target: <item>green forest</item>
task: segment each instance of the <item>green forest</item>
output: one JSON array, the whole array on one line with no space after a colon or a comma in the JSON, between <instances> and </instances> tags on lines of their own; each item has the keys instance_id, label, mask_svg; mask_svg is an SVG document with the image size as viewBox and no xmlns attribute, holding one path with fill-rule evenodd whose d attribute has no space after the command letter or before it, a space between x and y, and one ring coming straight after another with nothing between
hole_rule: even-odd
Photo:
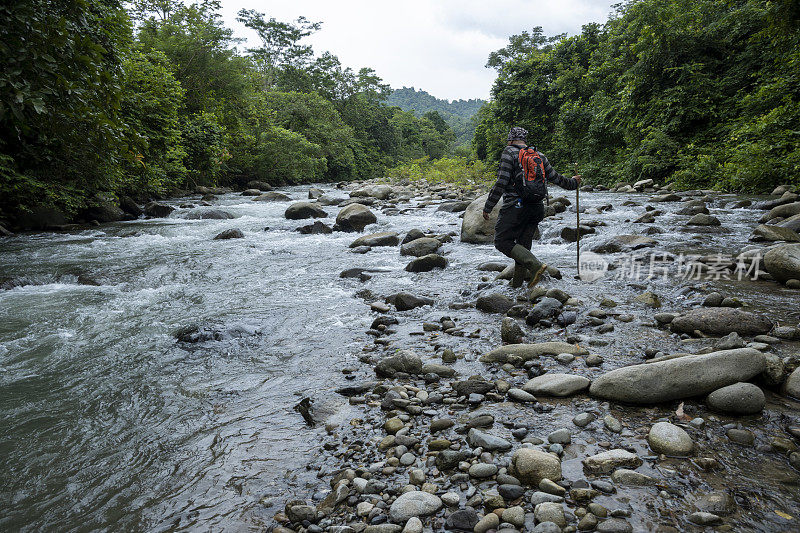
<instances>
[{"instance_id":1,"label":"green forest","mask_svg":"<svg viewBox=\"0 0 800 533\"><path fill-rule=\"evenodd\" d=\"M792 0L631 0L619 5L605 24L586 24L579 35L546 37L541 27L510 37L508 45L490 55L486 66L498 71L488 104L478 100L447 102L410 87L392 91L370 67L354 71L329 52L318 53L302 41L323 24L303 17L287 23L252 10L240 10L238 20L258 34L259 45L247 48L221 20L219 0L186 4L178 0L68 0L33 0L0 6L0 220L44 206L55 207L71 218L111 198L129 196L139 201L203 185L243 186L253 180L276 184L405 176L423 177L433 168L438 179L462 179L465 174L486 178L499 157L509 125L521 125L531 132L531 141L564 172L576 161L588 184L608 184L650 178L679 187L762 192L782 183L800 184L800 4Z\"/></svg>"},{"instance_id":2,"label":"green forest","mask_svg":"<svg viewBox=\"0 0 800 533\"><path fill-rule=\"evenodd\" d=\"M512 123L526 128L532 135L528 138L565 172L575 161L588 183L608 185L651 178L661 183L672 182L679 188L711 188L750 192L767 192L780 183L800 184L800 4L795 0L635 0L622 3L604 25L586 24L580 35L547 38L540 27L511 37L506 47L490 55L487 65L498 72L490 103L481 109L473 144L476 155L485 161L496 161L502 149L504 133Z\"/></svg>"},{"instance_id":3,"label":"green forest","mask_svg":"<svg viewBox=\"0 0 800 533\"><path fill-rule=\"evenodd\" d=\"M385 103L391 89L368 67L355 72L329 53L316 54L302 39L320 29L322 23L302 18L286 23L252 10L240 10L238 20L257 33L261 45L245 49L221 20L219 0L185 4L179 0L136 0L128 4L115 0L33 0L0 6L2 66L0 76L0 219L41 206L54 206L71 216L115 196L128 195L138 200L202 185L242 186L253 179L273 184L361 179L383 176L388 168L409 160L443 157L455 135L439 116L419 117Z\"/></svg>"},{"instance_id":4,"label":"green forest","mask_svg":"<svg viewBox=\"0 0 800 533\"><path fill-rule=\"evenodd\" d=\"M389 94L387 101L390 105L396 106L406 111L412 111L418 116L426 116L433 117L434 112L442 117L454 132L455 136L455 147L470 145L476 128L477 113L486 102L480 99L458 100L450 101L437 98L422 90L418 90L413 87L404 87L400 89L396 89Z\"/></svg>"}]
</instances>

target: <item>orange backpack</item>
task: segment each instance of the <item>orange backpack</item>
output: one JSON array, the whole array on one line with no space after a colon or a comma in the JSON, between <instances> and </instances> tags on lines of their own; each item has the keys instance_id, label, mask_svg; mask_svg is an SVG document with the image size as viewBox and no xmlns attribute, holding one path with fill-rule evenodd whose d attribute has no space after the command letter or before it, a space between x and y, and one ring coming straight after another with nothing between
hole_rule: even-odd
<instances>
[{"instance_id":1,"label":"orange backpack","mask_svg":"<svg viewBox=\"0 0 800 533\"><path fill-rule=\"evenodd\" d=\"M543 200L547 196L545 170L542 157L534 147L521 147L518 154L521 171L521 173L515 181L515 188L517 193L524 202L534 202Z\"/></svg>"}]
</instances>

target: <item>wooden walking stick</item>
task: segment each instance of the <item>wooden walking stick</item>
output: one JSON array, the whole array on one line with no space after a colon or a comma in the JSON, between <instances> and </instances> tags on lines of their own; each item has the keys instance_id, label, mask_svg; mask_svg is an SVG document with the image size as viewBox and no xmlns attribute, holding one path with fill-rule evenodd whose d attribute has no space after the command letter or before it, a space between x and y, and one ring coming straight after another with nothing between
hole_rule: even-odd
<instances>
[{"instance_id":1,"label":"wooden walking stick","mask_svg":"<svg viewBox=\"0 0 800 533\"><path fill-rule=\"evenodd\" d=\"M580 238L581 234L580 225L580 214L579 197L580 183L576 188L576 226L577 224L576 233L576 243L577 265L577 269L578 277L579 279L581 274L580 259ZM577 176L578 174L578 170L577 161L574 164L574 175Z\"/></svg>"}]
</instances>

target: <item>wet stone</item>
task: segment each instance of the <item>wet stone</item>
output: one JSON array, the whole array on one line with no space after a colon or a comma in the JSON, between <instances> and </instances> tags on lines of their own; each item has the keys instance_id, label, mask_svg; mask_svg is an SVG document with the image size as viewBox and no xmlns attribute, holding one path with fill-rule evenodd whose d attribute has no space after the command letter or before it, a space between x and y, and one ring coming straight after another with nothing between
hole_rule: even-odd
<instances>
[{"instance_id":1,"label":"wet stone","mask_svg":"<svg viewBox=\"0 0 800 533\"><path fill-rule=\"evenodd\" d=\"M567 444L571 443L571 435L569 430L565 428L561 428L549 434L547 438L550 443Z\"/></svg>"},{"instance_id":2,"label":"wet stone","mask_svg":"<svg viewBox=\"0 0 800 533\"><path fill-rule=\"evenodd\" d=\"M735 443L746 446L752 446L755 441L755 435L751 431L742 429L732 428L727 431L727 435L730 440Z\"/></svg>"},{"instance_id":3,"label":"wet stone","mask_svg":"<svg viewBox=\"0 0 800 533\"><path fill-rule=\"evenodd\" d=\"M577 415L573 418L573 422L576 426L581 427L585 427L595 420L595 415L589 412L585 412Z\"/></svg>"}]
</instances>

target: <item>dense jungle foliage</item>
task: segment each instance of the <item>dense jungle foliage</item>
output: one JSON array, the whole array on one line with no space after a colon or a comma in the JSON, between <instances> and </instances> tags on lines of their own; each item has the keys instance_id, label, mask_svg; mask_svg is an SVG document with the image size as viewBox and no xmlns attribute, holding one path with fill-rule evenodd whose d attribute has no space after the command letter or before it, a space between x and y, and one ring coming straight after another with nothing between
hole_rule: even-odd
<instances>
[{"instance_id":1,"label":"dense jungle foliage","mask_svg":"<svg viewBox=\"0 0 800 533\"><path fill-rule=\"evenodd\" d=\"M491 102L481 109L473 146L478 157L491 163L498 159L504 143L504 134L510 125L520 125L532 132L529 142L544 151L561 172L567 172L575 161L588 182L606 184L650 178L663 182L674 182L677 186L767 192L780 183L800 184L800 4L795 0L634 0L620 5L605 25L587 24L579 36L546 38L540 28L512 37L507 47L492 54L487 65L498 70Z\"/></svg>"},{"instance_id":2,"label":"dense jungle foliage","mask_svg":"<svg viewBox=\"0 0 800 533\"><path fill-rule=\"evenodd\" d=\"M369 67L353 72L330 53L317 54L301 40L320 28L320 23L301 19L283 23L252 10L240 10L238 19L258 34L261 45L239 51L240 43L221 22L219 0L204 0L188 5L179 0L136 0L127 4L117 0L32 0L0 6L0 219L42 206L55 206L71 216L116 194L140 198L199 185L242 185L252 180L280 183L345 180L382 176L386 168L421 158L436 159L447 153L455 134L439 116L421 117L386 104L388 89Z\"/></svg>"},{"instance_id":3,"label":"dense jungle foliage","mask_svg":"<svg viewBox=\"0 0 800 533\"><path fill-rule=\"evenodd\" d=\"M479 99L459 100L450 101L437 98L422 90L418 90L413 87L404 87L393 91L388 95L387 103L407 111L412 111L418 116L426 116L431 117L434 113L439 115L450 127L455 135L455 147L470 145L476 126L477 111L487 102Z\"/></svg>"}]
</instances>

